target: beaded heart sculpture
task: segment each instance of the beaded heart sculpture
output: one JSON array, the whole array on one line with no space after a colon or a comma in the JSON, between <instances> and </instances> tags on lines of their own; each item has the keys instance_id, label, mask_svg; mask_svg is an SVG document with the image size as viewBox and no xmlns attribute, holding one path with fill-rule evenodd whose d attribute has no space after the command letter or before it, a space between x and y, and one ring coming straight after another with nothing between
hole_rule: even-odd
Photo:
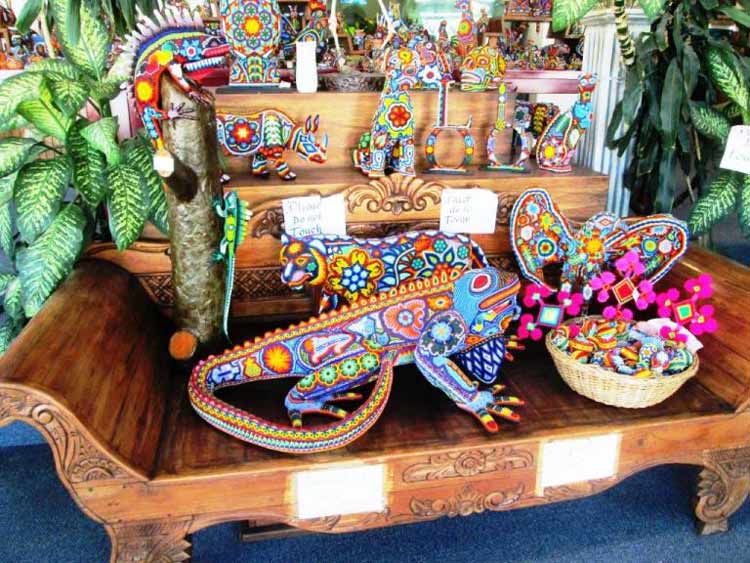
<instances>
[{"instance_id":1,"label":"beaded heart sculpture","mask_svg":"<svg viewBox=\"0 0 750 563\"><path fill-rule=\"evenodd\" d=\"M573 289L582 291L587 299L593 291L592 280L612 263L632 251L644 265L641 278L653 283L664 276L686 251L689 238L686 224L670 215L655 215L630 223L609 213L598 213L588 220L577 230L573 230L548 193L542 189L531 189L521 194L514 205L510 220L511 244L523 275L528 279L551 290L555 288L545 280L544 268L553 264L562 264L561 288L569 292Z\"/></svg>"},{"instance_id":2,"label":"beaded heart sculpture","mask_svg":"<svg viewBox=\"0 0 750 563\"><path fill-rule=\"evenodd\" d=\"M502 336L514 315L519 284L516 274L486 268L462 272L444 273L428 280L418 280L284 330L275 331L217 357L212 356L195 367L189 383L189 398L198 414L217 428L247 442L274 450L296 454L317 452L342 447L362 436L374 425L385 408L392 386L394 365L413 364L430 383L440 389L460 408L475 416L489 433L500 430L493 416L512 421L521 419L509 406L524 404L518 397L498 395L503 386L481 389L448 357ZM219 388L279 378L295 378L299 380L286 396L285 403L291 426L263 419L216 398L215 393ZM351 413L338 406L340 402L362 399L355 390L374 380L374 388L361 406ZM319 413L339 420L328 425L303 428L303 416Z\"/></svg>"},{"instance_id":3,"label":"beaded heart sculpture","mask_svg":"<svg viewBox=\"0 0 750 563\"><path fill-rule=\"evenodd\" d=\"M463 271L475 267L485 267L489 265L482 249L468 237L460 234L452 234L436 231L414 231L379 239L363 239L345 236L328 236L314 235L297 239L283 234L280 254L282 282L294 289L301 289L305 286L322 287L319 313L339 306L342 300L350 303L419 279L425 279L455 270Z\"/></svg>"}]
</instances>

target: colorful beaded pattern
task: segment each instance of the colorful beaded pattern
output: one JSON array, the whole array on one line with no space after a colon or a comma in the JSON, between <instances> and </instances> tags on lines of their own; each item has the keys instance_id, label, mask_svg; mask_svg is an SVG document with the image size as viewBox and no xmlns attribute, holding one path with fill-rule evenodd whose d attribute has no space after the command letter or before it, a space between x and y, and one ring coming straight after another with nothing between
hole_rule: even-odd
<instances>
[{"instance_id":1,"label":"colorful beaded pattern","mask_svg":"<svg viewBox=\"0 0 750 563\"><path fill-rule=\"evenodd\" d=\"M189 382L189 399L199 415L219 429L245 441L267 448L288 453L310 453L342 447L361 436L375 423L385 407L393 379L393 366L413 363L429 382L440 389L461 408L472 414L492 433L500 429L492 415L514 421L520 417L507 406L524 404L515 397L497 395L502 386L482 391L447 357L489 339L496 339L507 327L516 309L516 295L520 286L515 274L485 268L461 273L442 274L429 280L418 280L301 324L266 335L217 357L212 356L195 367ZM296 377L300 380L288 394L285 403L292 426L274 423L232 406L213 396L219 388L284 377ZM335 405L341 401L361 399L353 390L373 379L376 383L369 397L352 414ZM340 420L329 425L302 429L303 416L311 413L328 415Z\"/></svg>"}]
</instances>

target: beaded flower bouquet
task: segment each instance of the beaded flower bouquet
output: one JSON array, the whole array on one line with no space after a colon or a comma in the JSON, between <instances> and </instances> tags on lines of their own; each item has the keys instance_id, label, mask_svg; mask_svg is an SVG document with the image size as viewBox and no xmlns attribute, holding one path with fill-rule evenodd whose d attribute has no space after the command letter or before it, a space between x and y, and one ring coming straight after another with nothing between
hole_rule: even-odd
<instances>
[{"instance_id":1,"label":"beaded flower bouquet","mask_svg":"<svg viewBox=\"0 0 750 563\"><path fill-rule=\"evenodd\" d=\"M518 333L519 339L541 340L548 330L545 343L562 378L576 392L599 402L619 407L636 408L651 406L668 398L699 370L699 335L717 330L712 306L706 303L713 293L711 277L705 274L685 282L683 287L657 292L655 286L687 249L688 233L684 224L668 215L652 216L629 224L609 214L597 214L575 232L544 190L530 190L520 197L513 211L511 225L512 244L525 277L534 282L525 289ZM544 281L544 267L556 262L563 265L559 289ZM589 315L589 308L601 310L601 314Z\"/></svg>"}]
</instances>

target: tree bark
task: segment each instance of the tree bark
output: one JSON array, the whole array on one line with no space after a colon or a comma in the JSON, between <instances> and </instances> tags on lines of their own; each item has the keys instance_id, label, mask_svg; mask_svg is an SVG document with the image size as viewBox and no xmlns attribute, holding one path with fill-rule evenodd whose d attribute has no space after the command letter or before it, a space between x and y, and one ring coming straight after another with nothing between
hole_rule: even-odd
<instances>
[{"instance_id":1,"label":"tree bark","mask_svg":"<svg viewBox=\"0 0 750 563\"><path fill-rule=\"evenodd\" d=\"M193 109L189 119L183 118L162 121L165 147L173 156L176 170L166 181L172 269L172 281L175 293L173 317L179 331L186 331L196 338L202 348L213 349L221 343L222 309L225 287L225 263L213 260L222 236L223 226L213 207L214 197L223 197L218 156L214 107L198 103L189 98L168 76L161 79L162 108L178 107L183 103L185 109Z\"/></svg>"}]
</instances>

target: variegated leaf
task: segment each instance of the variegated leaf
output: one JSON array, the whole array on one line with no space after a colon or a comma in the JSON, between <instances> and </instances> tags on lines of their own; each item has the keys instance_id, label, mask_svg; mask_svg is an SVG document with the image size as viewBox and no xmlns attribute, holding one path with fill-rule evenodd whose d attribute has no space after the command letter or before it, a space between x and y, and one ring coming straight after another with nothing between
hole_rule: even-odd
<instances>
[{"instance_id":1,"label":"variegated leaf","mask_svg":"<svg viewBox=\"0 0 750 563\"><path fill-rule=\"evenodd\" d=\"M82 136L87 140L90 145L104 154L107 160L108 166L114 166L120 163L121 158L121 154L117 139L118 126L116 118L108 117L99 120L84 127L80 131Z\"/></svg>"},{"instance_id":2,"label":"variegated leaf","mask_svg":"<svg viewBox=\"0 0 750 563\"><path fill-rule=\"evenodd\" d=\"M4 354L20 331L21 323L20 323L13 319L7 314L0 322L0 355Z\"/></svg>"},{"instance_id":3,"label":"variegated leaf","mask_svg":"<svg viewBox=\"0 0 750 563\"><path fill-rule=\"evenodd\" d=\"M14 277L7 285L3 302L3 307L6 313L12 318L16 320L23 320L23 314L22 287L20 278Z\"/></svg>"},{"instance_id":4,"label":"variegated leaf","mask_svg":"<svg viewBox=\"0 0 750 563\"><path fill-rule=\"evenodd\" d=\"M690 106L691 119L694 126L700 134L718 141L722 144L726 142L731 124L727 118L720 112L704 104L695 103L691 103Z\"/></svg>"},{"instance_id":5,"label":"variegated leaf","mask_svg":"<svg viewBox=\"0 0 750 563\"><path fill-rule=\"evenodd\" d=\"M7 121L11 121L18 106L22 103L39 97L45 78L42 74L36 73L28 73L25 72L9 77L0 82L0 122L4 127ZM9 130L16 127L16 123L12 123L13 127L3 128L3 130Z\"/></svg>"},{"instance_id":6,"label":"variegated leaf","mask_svg":"<svg viewBox=\"0 0 750 563\"><path fill-rule=\"evenodd\" d=\"M68 138L67 148L73 164L73 184L76 190L80 193L87 205L93 208L103 200L107 192L106 173L106 162L103 154L91 146L81 134L80 130L89 123L84 120L79 120L70 130Z\"/></svg>"},{"instance_id":7,"label":"variegated leaf","mask_svg":"<svg viewBox=\"0 0 750 563\"><path fill-rule=\"evenodd\" d=\"M80 34L76 41L68 32L68 20L70 16L68 0L50 0L48 4L56 26L56 35L66 59L91 77L98 80L102 79L105 75L106 63L111 44L108 31L103 20L97 17L92 11L90 5L84 2L80 6Z\"/></svg>"},{"instance_id":8,"label":"variegated leaf","mask_svg":"<svg viewBox=\"0 0 750 563\"><path fill-rule=\"evenodd\" d=\"M716 85L726 96L737 104L742 111L743 115L747 115L750 110L750 93L741 73L736 71L725 58L725 54L721 48L711 46L707 52L707 58L710 75L713 81Z\"/></svg>"},{"instance_id":9,"label":"variegated leaf","mask_svg":"<svg viewBox=\"0 0 750 563\"><path fill-rule=\"evenodd\" d=\"M688 221L689 228L692 235L697 236L707 233L711 227L733 211L736 205L741 184L739 176L732 172L724 171L712 180L705 195L698 199L691 211Z\"/></svg>"},{"instance_id":10,"label":"variegated leaf","mask_svg":"<svg viewBox=\"0 0 750 563\"><path fill-rule=\"evenodd\" d=\"M15 248L14 235L14 227L12 217L12 207L10 203L6 203L0 206L0 248L6 257L12 260Z\"/></svg>"},{"instance_id":11,"label":"variegated leaf","mask_svg":"<svg viewBox=\"0 0 750 563\"><path fill-rule=\"evenodd\" d=\"M69 115L74 115L81 109L88 97L88 89L82 81L69 79L64 77L54 78L49 80L49 85L52 96L56 104L65 113Z\"/></svg>"},{"instance_id":12,"label":"variegated leaf","mask_svg":"<svg viewBox=\"0 0 750 563\"><path fill-rule=\"evenodd\" d=\"M42 86L40 89L40 94L38 98L20 103L17 109L18 113L26 119L40 131L46 135L52 136L62 141L66 140L67 132L73 121L71 117L64 114L53 105L52 94L48 87Z\"/></svg>"},{"instance_id":13,"label":"variegated leaf","mask_svg":"<svg viewBox=\"0 0 750 563\"><path fill-rule=\"evenodd\" d=\"M140 139L132 139L126 147L128 163L143 174L147 190L149 203L148 218L164 235L169 233L167 214L167 207L163 179L153 170L153 156L152 149Z\"/></svg>"},{"instance_id":14,"label":"variegated leaf","mask_svg":"<svg viewBox=\"0 0 750 563\"><path fill-rule=\"evenodd\" d=\"M109 213L109 227L118 249L124 250L138 239L141 233L148 214L148 198L144 181L140 172L126 162L110 168L107 173L108 184L111 190L107 199L107 205Z\"/></svg>"},{"instance_id":15,"label":"variegated leaf","mask_svg":"<svg viewBox=\"0 0 750 563\"><path fill-rule=\"evenodd\" d=\"M562 31L576 23L597 4L597 0L555 0L552 9L552 23L553 31Z\"/></svg>"},{"instance_id":16,"label":"variegated leaf","mask_svg":"<svg viewBox=\"0 0 750 563\"><path fill-rule=\"evenodd\" d=\"M76 68L74 65L64 59L51 59L47 58L33 62L25 67L24 71L27 72L53 73L71 80L78 80L82 79L82 75Z\"/></svg>"},{"instance_id":17,"label":"variegated leaf","mask_svg":"<svg viewBox=\"0 0 750 563\"><path fill-rule=\"evenodd\" d=\"M14 137L0 138L0 177L4 177L16 171L24 164L31 149L36 143L34 139Z\"/></svg>"},{"instance_id":18,"label":"variegated leaf","mask_svg":"<svg viewBox=\"0 0 750 563\"><path fill-rule=\"evenodd\" d=\"M750 236L750 175L745 175L742 179L742 183L737 204L737 209L739 225L741 230L745 236Z\"/></svg>"},{"instance_id":19,"label":"variegated leaf","mask_svg":"<svg viewBox=\"0 0 750 563\"><path fill-rule=\"evenodd\" d=\"M32 244L18 252L16 264L22 286L23 306L26 316L33 317L39 310L58 284L68 276L82 249L83 241L83 231L86 221L83 211L76 204L68 204L57 216L47 231Z\"/></svg>"},{"instance_id":20,"label":"variegated leaf","mask_svg":"<svg viewBox=\"0 0 750 563\"><path fill-rule=\"evenodd\" d=\"M71 161L66 157L62 156L47 160L37 160L24 166L19 173L15 183L15 198L17 209L17 223L22 239L27 242L32 242L48 228L60 208L62 198L69 184L71 169Z\"/></svg>"}]
</instances>

